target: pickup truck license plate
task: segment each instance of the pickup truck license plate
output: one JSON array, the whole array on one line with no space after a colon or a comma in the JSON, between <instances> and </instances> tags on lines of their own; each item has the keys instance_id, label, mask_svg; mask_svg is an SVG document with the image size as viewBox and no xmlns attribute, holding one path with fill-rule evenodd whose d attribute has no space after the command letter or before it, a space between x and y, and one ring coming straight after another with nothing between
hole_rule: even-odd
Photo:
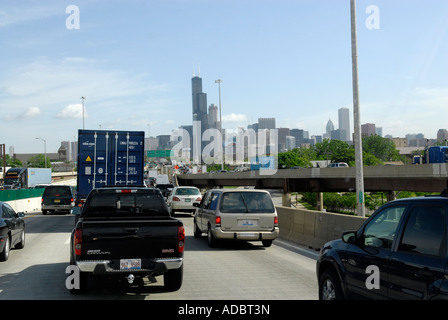
<instances>
[{"instance_id":1,"label":"pickup truck license plate","mask_svg":"<svg viewBox=\"0 0 448 320\"><path fill-rule=\"evenodd\" d=\"M140 270L141 268L141 259L121 259L120 262L120 270Z\"/></svg>"}]
</instances>

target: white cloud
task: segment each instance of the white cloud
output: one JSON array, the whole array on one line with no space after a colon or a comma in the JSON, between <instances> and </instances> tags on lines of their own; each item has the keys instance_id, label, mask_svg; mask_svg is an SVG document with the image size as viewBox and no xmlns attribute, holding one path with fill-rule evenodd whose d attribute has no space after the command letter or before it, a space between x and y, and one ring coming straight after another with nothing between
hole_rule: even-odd
<instances>
[{"instance_id":1,"label":"white cloud","mask_svg":"<svg viewBox=\"0 0 448 320\"><path fill-rule=\"evenodd\" d=\"M64 119L81 118L83 117L83 111L82 104L72 104L67 106L62 110L58 113L56 114L56 118ZM88 116L86 111L84 109L84 118Z\"/></svg>"},{"instance_id":2,"label":"white cloud","mask_svg":"<svg viewBox=\"0 0 448 320\"><path fill-rule=\"evenodd\" d=\"M23 118L33 118L40 115L41 113L41 111L39 107L30 107L20 116L18 117Z\"/></svg>"},{"instance_id":3,"label":"white cloud","mask_svg":"<svg viewBox=\"0 0 448 320\"><path fill-rule=\"evenodd\" d=\"M222 116L223 123L224 122L242 122L247 121L247 119L246 115L242 114L238 114L233 113L226 115Z\"/></svg>"}]
</instances>

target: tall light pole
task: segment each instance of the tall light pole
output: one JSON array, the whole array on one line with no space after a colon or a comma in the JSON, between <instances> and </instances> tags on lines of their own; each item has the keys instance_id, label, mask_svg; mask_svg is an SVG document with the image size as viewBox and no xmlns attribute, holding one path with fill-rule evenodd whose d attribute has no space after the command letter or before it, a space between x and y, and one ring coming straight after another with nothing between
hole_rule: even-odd
<instances>
[{"instance_id":1,"label":"tall light pole","mask_svg":"<svg viewBox=\"0 0 448 320\"><path fill-rule=\"evenodd\" d=\"M351 18L351 36L352 58L352 67L353 89L353 102L354 124L354 137L355 153L356 175L356 188L357 210L357 215L365 217L364 189L363 166L362 143L360 118L358 81L358 62L357 41L356 18L356 0L350 0Z\"/></svg>"},{"instance_id":2,"label":"tall light pole","mask_svg":"<svg viewBox=\"0 0 448 320\"><path fill-rule=\"evenodd\" d=\"M81 97L82 101L82 107L83 121L83 129L85 129L84 116L84 100L85 100L87 99L83 96Z\"/></svg>"},{"instance_id":3,"label":"tall light pole","mask_svg":"<svg viewBox=\"0 0 448 320\"><path fill-rule=\"evenodd\" d=\"M220 125L220 133L222 139L222 114L221 109L222 111L221 104L221 93L220 86L223 81L224 80L218 79L214 81L216 82L214 83L218 83L219 91L219 107ZM221 165L221 169L224 170L224 156L223 149L221 152L222 158ZM222 145L223 141L221 141L221 149L222 147Z\"/></svg>"},{"instance_id":4,"label":"tall light pole","mask_svg":"<svg viewBox=\"0 0 448 320\"><path fill-rule=\"evenodd\" d=\"M41 138L36 137L35 139L42 140L44 143L44 158L45 168L47 168L47 162L46 157L47 159L46 152L46 140L45 140Z\"/></svg>"}]
</instances>

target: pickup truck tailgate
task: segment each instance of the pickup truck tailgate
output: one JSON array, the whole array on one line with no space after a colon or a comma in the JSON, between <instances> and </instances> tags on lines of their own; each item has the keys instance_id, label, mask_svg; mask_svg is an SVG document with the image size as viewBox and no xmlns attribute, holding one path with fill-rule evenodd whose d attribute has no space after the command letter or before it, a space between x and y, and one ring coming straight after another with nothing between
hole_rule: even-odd
<instances>
[{"instance_id":1,"label":"pickup truck tailgate","mask_svg":"<svg viewBox=\"0 0 448 320\"><path fill-rule=\"evenodd\" d=\"M128 221L118 220L84 220L82 227L81 259L85 260L124 259L128 259L137 258L141 259L150 258L168 258L181 256L178 250L178 228L183 226L177 219L152 220L132 220Z\"/></svg>"}]
</instances>

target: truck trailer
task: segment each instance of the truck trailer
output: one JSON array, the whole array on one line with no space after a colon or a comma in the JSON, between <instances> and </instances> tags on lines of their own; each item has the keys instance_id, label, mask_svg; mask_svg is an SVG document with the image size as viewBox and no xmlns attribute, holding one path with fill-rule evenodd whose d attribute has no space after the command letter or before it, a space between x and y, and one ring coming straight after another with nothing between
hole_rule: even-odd
<instances>
[{"instance_id":1,"label":"truck trailer","mask_svg":"<svg viewBox=\"0 0 448 320\"><path fill-rule=\"evenodd\" d=\"M144 185L144 131L94 130L78 130L78 137L77 192L76 204L82 203L93 188L99 188L105 186L140 186Z\"/></svg>"},{"instance_id":2,"label":"truck trailer","mask_svg":"<svg viewBox=\"0 0 448 320\"><path fill-rule=\"evenodd\" d=\"M49 168L10 168L6 173L4 179L4 189L13 189L32 188L37 185L44 184L51 184L52 174L52 170Z\"/></svg>"}]
</instances>

